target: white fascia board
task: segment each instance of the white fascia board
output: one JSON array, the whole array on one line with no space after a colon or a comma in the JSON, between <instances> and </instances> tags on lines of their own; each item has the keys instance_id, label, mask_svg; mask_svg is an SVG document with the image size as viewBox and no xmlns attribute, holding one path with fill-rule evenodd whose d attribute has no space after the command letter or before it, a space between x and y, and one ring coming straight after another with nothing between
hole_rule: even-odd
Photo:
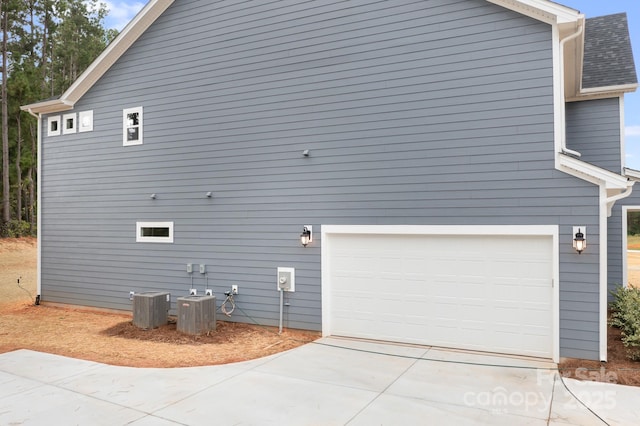
<instances>
[{"instance_id":1,"label":"white fascia board","mask_svg":"<svg viewBox=\"0 0 640 426\"><path fill-rule=\"evenodd\" d=\"M577 159L561 153L557 154L559 169L569 174L595 184L604 184L605 189L613 189L626 190L632 183L625 177Z\"/></svg>"},{"instance_id":2,"label":"white fascia board","mask_svg":"<svg viewBox=\"0 0 640 426\"><path fill-rule=\"evenodd\" d=\"M623 171L623 175L627 177L634 180L635 181L640 181L640 171L633 169L624 167Z\"/></svg>"},{"instance_id":3,"label":"white fascia board","mask_svg":"<svg viewBox=\"0 0 640 426\"><path fill-rule=\"evenodd\" d=\"M46 114L50 113L61 112L73 109L73 103L65 100L60 99L56 99L22 106L20 108L21 110L31 112L37 114Z\"/></svg>"},{"instance_id":4,"label":"white fascia board","mask_svg":"<svg viewBox=\"0 0 640 426\"><path fill-rule=\"evenodd\" d=\"M580 14L577 10L546 0L487 0L487 1L549 24L559 24L572 23L576 22Z\"/></svg>"},{"instance_id":5,"label":"white fascia board","mask_svg":"<svg viewBox=\"0 0 640 426\"><path fill-rule=\"evenodd\" d=\"M599 99L618 97L626 93L634 93L640 86L639 84L635 83L631 84L613 86L597 87L595 88L581 89L577 96L567 99L568 102Z\"/></svg>"},{"instance_id":6,"label":"white fascia board","mask_svg":"<svg viewBox=\"0 0 640 426\"><path fill-rule=\"evenodd\" d=\"M58 100L41 102L22 107L23 110L29 110L35 113L50 113L72 109L75 104L106 72L156 20L176 0L151 0L92 63Z\"/></svg>"}]
</instances>

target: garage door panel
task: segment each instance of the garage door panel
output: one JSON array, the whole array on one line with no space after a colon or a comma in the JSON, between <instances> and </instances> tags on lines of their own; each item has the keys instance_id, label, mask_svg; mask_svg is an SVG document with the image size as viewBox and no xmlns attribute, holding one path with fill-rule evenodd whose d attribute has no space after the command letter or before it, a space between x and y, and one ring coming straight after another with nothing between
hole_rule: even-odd
<instances>
[{"instance_id":1,"label":"garage door panel","mask_svg":"<svg viewBox=\"0 0 640 426\"><path fill-rule=\"evenodd\" d=\"M329 285L331 334L453 347L550 357L552 350L552 238L540 236L515 237L497 236L340 235L330 235L329 263L330 267Z\"/></svg>"}]
</instances>

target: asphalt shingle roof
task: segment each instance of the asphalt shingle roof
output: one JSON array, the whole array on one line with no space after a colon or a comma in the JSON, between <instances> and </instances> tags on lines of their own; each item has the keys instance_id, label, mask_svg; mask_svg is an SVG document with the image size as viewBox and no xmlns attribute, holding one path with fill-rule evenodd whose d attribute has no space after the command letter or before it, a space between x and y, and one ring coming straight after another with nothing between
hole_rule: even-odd
<instances>
[{"instance_id":1,"label":"asphalt shingle roof","mask_svg":"<svg viewBox=\"0 0 640 426\"><path fill-rule=\"evenodd\" d=\"M629 33L626 13L610 15L586 19L584 58L582 85L584 89L591 88L633 84L638 82Z\"/></svg>"}]
</instances>

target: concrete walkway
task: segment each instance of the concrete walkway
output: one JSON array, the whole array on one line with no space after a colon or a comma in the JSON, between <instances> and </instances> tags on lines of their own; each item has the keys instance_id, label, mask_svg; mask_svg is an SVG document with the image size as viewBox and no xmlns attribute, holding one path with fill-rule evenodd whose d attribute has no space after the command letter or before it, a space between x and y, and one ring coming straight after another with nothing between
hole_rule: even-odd
<instances>
[{"instance_id":1,"label":"concrete walkway","mask_svg":"<svg viewBox=\"0 0 640 426\"><path fill-rule=\"evenodd\" d=\"M144 369L113 366L25 350L0 355L0 425L154 425L410 425L423 424L484 425L599 425L606 424L584 407L567 391L552 364L534 360L429 348L374 343L343 339L326 338L290 351L254 361L218 366L170 369ZM634 425L640 417L640 388L566 380L568 387L610 425Z\"/></svg>"}]
</instances>

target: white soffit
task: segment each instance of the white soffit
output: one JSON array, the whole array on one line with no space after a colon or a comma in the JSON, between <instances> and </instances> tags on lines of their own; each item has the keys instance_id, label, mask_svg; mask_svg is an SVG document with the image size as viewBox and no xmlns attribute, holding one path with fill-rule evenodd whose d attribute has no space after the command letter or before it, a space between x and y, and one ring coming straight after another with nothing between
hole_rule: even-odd
<instances>
[{"instance_id":1,"label":"white soffit","mask_svg":"<svg viewBox=\"0 0 640 426\"><path fill-rule=\"evenodd\" d=\"M633 169L629 168L624 168L624 176L625 176L636 181L640 181L640 171L638 170Z\"/></svg>"},{"instance_id":2,"label":"white soffit","mask_svg":"<svg viewBox=\"0 0 640 426\"><path fill-rule=\"evenodd\" d=\"M572 175L596 184L604 183L607 190L612 189L626 190L632 183L625 177L585 162L563 154L558 154L559 164L562 170Z\"/></svg>"},{"instance_id":3,"label":"white soffit","mask_svg":"<svg viewBox=\"0 0 640 426\"><path fill-rule=\"evenodd\" d=\"M551 24L566 24L575 23L580 15L580 11L546 0L487 0L487 1L544 22Z\"/></svg>"}]
</instances>

